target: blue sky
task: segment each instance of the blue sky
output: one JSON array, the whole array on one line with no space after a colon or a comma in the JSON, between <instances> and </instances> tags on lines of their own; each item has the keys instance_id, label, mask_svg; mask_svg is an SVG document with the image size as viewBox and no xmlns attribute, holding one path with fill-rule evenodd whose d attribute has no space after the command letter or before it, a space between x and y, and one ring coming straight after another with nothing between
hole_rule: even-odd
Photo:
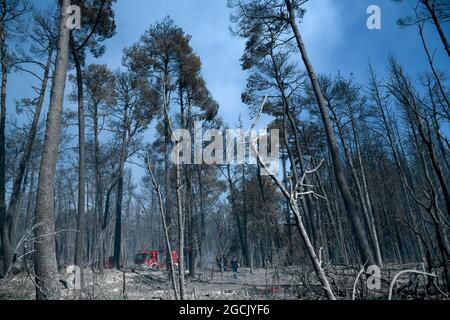
<instances>
[{"instance_id":1,"label":"blue sky","mask_svg":"<svg viewBox=\"0 0 450 320\"><path fill-rule=\"evenodd\" d=\"M413 0L404 0L402 5L390 0L310 0L305 20L300 26L310 57L317 72L322 73L333 74L339 71L345 75L352 73L358 80L365 81L369 59L381 75L385 70L387 58L390 54L395 55L412 75L427 70L423 52L416 28L399 28L396 24L397 19L412 12ZM244 46L243 40L234 37L229 30L230 24L229 18L230 12L226 5L226 0L119 0L115 6L117 26L117 35L106 42L107 50L105 55L98 60L90 59L90 63L106 63L113 69L120 66L123 48L133 44L153 24L168 15L192 37L192 46L202 59L203 67L202 72L213 95L220 105L220 114L231 127L235 124L241 114L244 119L248 117L247 108L239 101L246 82L246 73L242 71L239 62ZM22 74L12 76L9 85L9 110L14 107L14 99L32 95L29 85L30 78ZM380 5L382 12L382 30L367 30L366 25L367 16L366 9L371 4ZM432 49L437 49L437 63L446 61L442 47L432 26L428 26L428 40ZM39 6L45 3L40 1Z\"/></svg>"},{"instance_id":2,"label":"blue sky","mask_svg":"<svg viewBox=\"0 0 450 320\"><path fill-rule=\"evenodd\" d=\"M389 0L311 0L308 6L308 12L301 27L311 59L317 71L321 73L335 73L339 71L346 75L353 73L357 79L365 80L369 58L380 74L385 68L388 54L394 54L412 74L426 70L423 57L423 51L415 28L399 28L396 24L397 19L412 12L413 0L405 0L403 5ZM117 20L117 35L107 42L108 50L100 62L106 62L112 67L120 66L123 48L138 40L141 34L152 24L168 15L192 37L192 46L202 59L203 65L203 74L214 97L221 105L220 114L230 126L236 123L240 114L246 119L247 110L240 100L240 95L245 87L246 74L241 71L239 60L242 54L244 45L242 40L232 36L229 30L230 24L229 20L230 10L226 5L226 0L119 0L116 6ZM367 7L372 4L380 5L382 12L382 30L368 30L366 26ZM429 39L432 47L436 47L444 54L443 50L433 33Z\"/></svg>"},{"instance_id":3,"label":"blue sky","mask_svg":"<svg viewBox=\"0 0 450 320\"><path fill-rule=\"evenodd\" d=\"M415 0L404 0L402 5L390 0L310 0L306 16L300 27L311 59L315 68L318 73L334 74L339 71L346 76L352 73L357 80L366 81L369 58L381 77L386 68L387 59L390 54L395 55L409 72L414 75L427 70L422 47L416 28L399 28L396 23L398 18L411 14ZM220 105L220 114L231 128L235 126L241 114L244 120L248 118L248 108L241 103L240 97L246 83L246 73L242 71L239 62L244 46L243 40L233 37L229 29L230 25L229 17L231 12L226 5L226 0L119 0L115 6L117 27L117 35L106 42L107 50L105 55L98 60L90 59L89 63L107 63L111 69L120 67L123 48L133 44L151 25L169 15L192 37L192 46L202 60L203 66L202 72L213 95ZM30 86L30 78L22 74L12 76L9 83L8 112L14 113L14 99L33 96ZM449 61L432 25L428 26L427 39L432 50L437 49L436 57L439 67L449 67L442 63ZM372 4L379 5L382 11L382 30L368 30L366 26L367 14L367 7ZM67 86L66 94L71 90L71 86ZM39 7L46 2L38 2Z\"/></svg>"}]
</instances>

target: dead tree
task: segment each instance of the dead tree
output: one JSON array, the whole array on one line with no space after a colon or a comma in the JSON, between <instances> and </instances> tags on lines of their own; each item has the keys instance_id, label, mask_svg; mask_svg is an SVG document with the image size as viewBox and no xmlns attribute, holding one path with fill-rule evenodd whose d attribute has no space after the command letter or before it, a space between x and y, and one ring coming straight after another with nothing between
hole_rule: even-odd
<instances>
[{"instance_id":1,"label":"dead tree","mask_svg":"<svg viewBox=\"0 0 450 320\"><path fill-rule=\"evenodd\" d=\"M306 190L306 188L311 188L311 186L305 185L305 180L307 176L312 174L320 168L323 162L315 169L310 171L305 170L302 176L290 182L290 190L288 191L287 187L282 183L276 174L271 173L271 178L283 194L289 201L290 208L294 214L301 237L307 249L310 258L313 264L315 272L319 280L326 295L329 300L337 300L333 292L322 265L322 262L317 255L305 227L303 220L304 219L298 206L299 198L307 195L311 195L315 197L319 197L315 192ZM263 169L270 173L271 169L267 165L257 150L256 141L250 141L250 144L257 159ZM254 130L264 107L265 107L266 99L265 98L260 111L251 129ZM293 170L295 170L295 165L291 163Z\"/></svg>"},{"instance_id":2,"label":"dead tree","mask_svg":"<svg viewBox=\"0 0 450 320\"><path fill-rule=\"evenodd\" d=\"M178 222L179 259L178 263L179 273L179 294L180 300L185 300L185 287L184 244L185 237L184 232L185 220L183 208L182 203L182 189L183 187L181 179L181 169L180 159L176 159L179 161L176 165L176 190L177 200ZM180 141L180 137L175 133L169 113L169 108L168 110L169 102L165 89L168 88L168 79L163 73L162 78L164 83L163 86L163 110L165 119L168 126L169 132L172 137L172 139L178 142Z\"/></svg>"},{"instance_id":3,"label":"dead tree","mask_svg":"<svg viewBox=\"0 0 450 320\"><path fill-rule=\"evenodd\" d=\"M14 244L11 243L11 227L13 223L13 217L7 211L8 209L6 201L6 130L7 96L7 84L9 74L13 65L11 54L9 46L10 36L20 30L20 25L22 17L27 13L28 8L25 2L21 0L14 0L12 1L2 1L0 5L0 66L1 74L0 97L0 220L1 246L4 252L3 265L4 273L8 269L12 262L12 253Z\"/></svg>"},{"instance_id":4,"label":"dead tree","mask_svg":"<svg viewBox=\"0 0 450 320\"><path fill-rule=\"evenodd\" d=\"M367 236L360 218L356 203L353 197L344 172L333 127L326 106L325 100L322 93L317 76L311 63L296 20L296 9L298 9L298 5L297 1L288 0L284 0L288 14L288 21L294 34L304 64L311 82L314 93L316 97L324 125L332 158L336 178L342 197L345 206L357 238L357 242L363 262L368 261L370 265L375 263L367 238Z\"/></svg>"},{"instance_id":5,"label":"dead tree","mask_svg":"<svg viewBox=\"0 0 450 320\"><path fill-rule=\"evenodd\" d=\"M450 57L450 45L447 39L440 20L438 16L438 10L437 6L447 6L448 8L448 4L438 4L439 1L433 0L421 0L421 1L429 13L443 44L446 51L449 57Z\"/></svg>"},{"instance_id":6,"label":"dead tree","mask_svg":"<svg viewBox=\"0 0 450 320\"><path fill-rule=\"evenodd\" d=\"M160 214L163 230L165 243L166 245L166 249L169 253L170 275L169 275L172 283L173 293L174 291L175 300L178 300L179 296L178 286L177 285L175 271L175 264L173 260L171 243L169 233L169 228L167 224L165 212L164 207L164 203L160 185L157 182L155 177L153 173L152 167L149 156L147 156L147 165L149 174L151 179L151 183L154 189L157 194Z\"/></svg>"},{"instance_id":7,"label":"dead tree","mask_svg":"<svg viewBox=\"0 0 450 320\"><path fill-rule=\"evenodd\" d=\"M34 32L29 35L38 48L37 55L46 56L46 63L40 62L39 59L25 55L17 59L15 68L19 71L31 74L39 80L41 84L37 91L38 97L30 101L24 101L25 105L34 108L33 118L17 171L13 180L13 186L8 205L2 231L4 254L4 269L7 270L12 261L12 253L8 249L15 246L14 240L18 221L17 211L19 206L21 191L26 175L27 168L31 159L36 137L42 109L45 99L51 68L53 61L55 46L55 37L52 33L51 24L46 17L35 15L36 25ZM36 72L27 69L26 65L37 66L42 69L43 75L39 77Z\"/></svg>"}]
</instances>

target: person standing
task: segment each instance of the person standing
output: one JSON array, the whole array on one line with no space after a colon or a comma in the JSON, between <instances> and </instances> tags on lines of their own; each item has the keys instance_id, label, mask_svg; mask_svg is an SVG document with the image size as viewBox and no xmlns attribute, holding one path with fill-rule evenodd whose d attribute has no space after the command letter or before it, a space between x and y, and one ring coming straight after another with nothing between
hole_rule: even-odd
<instances>
[{"instance_id":1,"label":"person standing","mask_svg":"<svg viewBox=\"0 0 450 320\"><path fill-rule=\"evenodd\" d=\"M238 259L235 257L234 257L231 262L231 267L233 274L233 275L236 280L238 279L238 275L240 266Z\"/></svg>"}]
</instances>

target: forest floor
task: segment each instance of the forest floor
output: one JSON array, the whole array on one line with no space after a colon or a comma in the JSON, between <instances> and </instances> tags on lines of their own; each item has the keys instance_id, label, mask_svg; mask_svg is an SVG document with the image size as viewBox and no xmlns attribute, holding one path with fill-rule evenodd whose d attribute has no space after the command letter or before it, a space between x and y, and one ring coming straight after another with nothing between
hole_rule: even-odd
<instances>
[{"instance_id":1,"label":"forest floor","mask_svg":"<svg viewBox=\"0 0 450 320\"><path fill-rule=\"evenodd\" d=\"M290 267L278 270L270 269L241 269L237 279L229 272L221 272L209 269L198 270L195 279L186 275L186 295L188 300L272 300L323 299L322 291L311 269ZM173 295L170 282L165 271L130 271L125 273L115 270L105 270L103 276L88 269L84 272L85 291L81 299L94 300L168 300L173 299ZM12 280L0 282L0 300L26 300L35 298L35 292L33 278L27 273L19 273ZM333 267L327 272L336 294L341 299L346 300L352 299L353 287L358 272L355 268ZM418 276L408 276L400 278L397 283L395 292L397 299L431 298L424 293L425 281ZM365 280L357 286L357 299L362 293L365 299L386 299L389 286L388 279L392 279L397 271L405 270L407 266L401 267L390 268L382 273L382 290L369 292L363 284ZM77 291L68 290L61 285L63 298L67 300L79 299ZM61 274L61 279L68 276Z\"/></svg>"}]
</instances>

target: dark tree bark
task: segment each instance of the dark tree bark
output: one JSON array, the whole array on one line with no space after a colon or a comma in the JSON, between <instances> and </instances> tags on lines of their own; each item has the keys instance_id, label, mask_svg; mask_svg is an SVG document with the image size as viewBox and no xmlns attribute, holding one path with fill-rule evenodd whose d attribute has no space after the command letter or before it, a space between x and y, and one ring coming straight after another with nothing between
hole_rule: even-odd
<instances>
[{"instance_id":1,"label":"dark tree bark","mask_svg":"<svg viewBox=\"0 0 450 320\"><path fill-rule=\"evenodd\" d=\"M100 144L99 137L98 108L98 104L95 102L93 114L93 118L94 144L94 155L95 187L95 204L96 216L98 220L97 225L98 233L97 238L99 242L97 246L99 253L100 268L103 272L104 257L103 252L104 232L102 220L103 219L104 201L104 192L103 187L102 176L100 166Z\"/></svg>"},{"instance_id":2,"label":"dark tree bark","mask_svg":"<svg viewBox=\"0 0 450 320\"><path fill-rule=\"evenodd\" d=\"M430 2L430 0L423 0L423 2L425 6L430 14L431 17L440 37L446 51L449 57L450 57L450 45L447 39L444 31L435 10L434 6Z\"/></svg>"},{"instance_id":3,"label":"dark tree bark","mask_svg":"<svg viewBox=\"0 0 450 320\"><path fill-rule=\"evenodd\" d=\"M84 258L85 221L86 189L86 166L85 143L85 126L84 97L83 78L81 62L72 33L70 35L71 52L75 63L76 71L78 114L78 140L79 158L78 175L79 179L78 188L78 201L77 206L78 210L77 225L77 230L75 248L75 256L74 263L83 270ZM83 284L83 276L81 276L82 282Z\"/></svg>"},{"instance_id":4,"label":"dark tree bark","mask_svg":"<svg viewBox=\"0 0 450 320\"><path fill-rule=\"evenodd\" d=\"M234 216L240 242L242 255L246 263L250 261L249 256L248 247L245 236L241 217L239 213L239 209L237 204L235 192L231 175L230 167L231 166L227 165L227 177L228 185L230 189L230 194L233 216Z\"/></svg>"},{"instance_id":5,"label":"dark tree bark","mask_svg":"<svg viewBox=\"0 0 450 320\"><path fill-rule=\"evenodd\" d=\"M101 226L101 242L99 259L100 261L100 270L103 274L105 259L105 255L107 251L106 248L106 243L105 239L106 237L105 233L108 226L109 212L110 210L111 196L115 187L116 187L119 181L120 180L116 179L115 180L111 185L107 191L105 201L104 211L103 214Z\"/></svg>"},{"instance_id":6,"label":"dark tree bark","mask_svg":"<svg viewBox=\"0 0 450 320\"><path fill-rule=\"evenodd\" d=\"M326 133L331 154L336 178L342 197L345 206L351 222L354 231L356 235L357 243L363 263L376 264L371 252L367 235L358 212L356 203L352 196L351 191L345 176L337 144L336 138L323 95L314 69L310 61L301 35L296 20L295 11L291 0L285 0L286 5L289 13L289 22L292 29L306 69L312 85L320 110Z\"/></svg>"},{"instance_id":7,"label":"dark tree bark","mask_svg":"<svg viewBox=\"0 0 450 320\"><path fill-rule=\"evenodd\" d=\"M16 217L16 213L18 206L22 187L26 173L26 169L30 161L33 147L37 132L39 122L48 82L53 55L53 50L50 49L39 93L39 97L36 103L36 107L27 140L13 183L13 187L10 198L5 221L3 227L2 234L5 238L4 248L9 249L4 251L4 270L8 270L11 266L12 260L14 255L13 248L15 245L14 239L17 219Z\"/></svg>"},{"instance_id":8,"label":"dark tree bark","mask_svg":"<svg viewBox=\"0 0 450 320\"><path fill-rule=\"evenodd\" d=\"M126 139L124 139L121 152L118 176L118 182L116 198L116 219L115 223L114 244L114 257L115 267L120 270L121 268L121 257L122 235L122 211L123 195L124 173L124 169L126 158Z\"/></svg>"}]
</instances>

